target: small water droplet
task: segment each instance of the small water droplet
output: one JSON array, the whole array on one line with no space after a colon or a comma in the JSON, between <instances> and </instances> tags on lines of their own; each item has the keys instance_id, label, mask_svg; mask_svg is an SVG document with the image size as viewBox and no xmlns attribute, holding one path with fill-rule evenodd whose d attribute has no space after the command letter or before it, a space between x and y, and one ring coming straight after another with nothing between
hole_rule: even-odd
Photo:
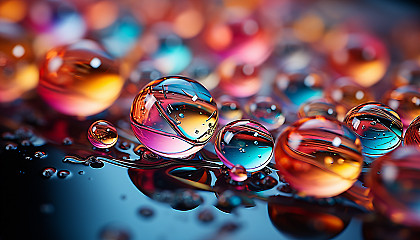
<instances>
[{"instance_id":1,"label":"small water droplet","mask_svg":"<svg viewBox=\"0 0 420 240\"><path fill-rule=\"evenodd\" d=\"M86 173L82 170L77 173L80 175L84 175Z\"/></svg>"},{"instance_id":2,"label":"small water droplet","mask_svg":"<svg viewBox=\"0 0 420 240\"><path fill-rule=\"evenodd\" d=\"M153 216L154 216L154 210L149 207L140 207L138 211L138 213L141 217L145 218L149 218Z\"/></svg>"},{"instance_id":3,"label":"small water droplet","mask_svg":"<svg viewBox=\"0 0 420 240\"><path fill-rule=\"evenodd\" d=\"M195 131L195 134L199 134L199 130L197 128Z\"/></svg>"},{"instance_id":4,"label":"small water droplet","mask_svg":"<svg viewBox=\"0 0 420 240\"><path fill-rule=\"evenodd\" d=\"M66 170L62 170L58 171L57 175L58 177L63 179L70 175L70 171Z\"/></svg>"},{"instance_id":5,"label":"small water droplet","mask_svg":"<svg viewBox=\"0 0 420 240\"><path fill-rule=\"evenodd\" d=\"M22 142L21 140L21 145L27 147L27 146L31 146L32 144L32 142L28 140L23 140Z\"/></svg>"},{"instance_id":6,"label":"small water droplet","mask_svg":"<svg viewBox=\"0 0 420 240\"><path fill-rule=\"evenodd\" d=\"M198 218L201 222L206 223L212 222L214 219L214 215L212 211L208 209L206 209L202 211L198 214Z\"/></svg>"},{"instance_id":7,"label":"small water droplet","mask_svg":"<svg viewBox=\"0 0 420 240\"><path fill-rule=\"evenodd\" d=\"M63 144L66 145L72 145L73 143L73 139L69 137L65 137L63 140Z\"/></svg>"},{"instance_id":8,"label":"small water droplet","mask_svg":"<svg viewBox=\"0 0 420 240\"><path fill-rule=\"evenodd\" d=\"M17 145L13 143L10 143L5 146L5 150L16 150L17 149Z\"/></svg>"},{"instance_id":9,"label":"small water droplet","mask_svg":"<svg viewBox=\"0 0 420 240\"><path fill-rule=\"evenodd\" d=\"M376 125L376 121L373 121L369 123L372 125Z\"/></svg>"},{"instance_id":10,"label":"small water droplet","mask_svg":"<svg viewBox=\"0 0 420 240\"><path fill-rule=\"evenodd\" d=\"M39 159L46 158L48 156L47 153L41 151L37 151L36 153L35 151L34 157L41 158Z\"/></svg>"},{"instance_id":11,"label":"small water droplet","mask_svg":"<svg viewBox=\"0 0 420 240\"><path fill-rule=\"evenodd\" d=\"M25 160L33 160L33 158L29 156L27 156L26 155Z\"/></svg>"},{"instance_id":12,"label":"small water droplet","mask_svg":"<svg viewBox=\"0 0 420 240\"><path fill-rule=\"evenodd\" d=\"M260 154L259 153L258 158L261 158L263 156Z\"/></svg>"},{"instance_id":13,"label":"small water droplet","mask_svg":"<svg viewBox=\"0 0 420 240\"><path fill-rule=\"evenodd\" d=\"M257 145L258 145L258 141L254 141L254 144Z\"/></svg>"},{"instance_id":14,"label":"small water droplet","mask_svg":"<svg viewBox=\"0 0 420 240\"><path fill-rule=\"evenodd\" d=\"M179 116L180 118L184 118L184 114L182 113L180 113Z\"/></svg>"},{"instance_id":15,"label":"small water droplet","mask_svg":"<svg viewBox=\"0 0 420 240\"><path fill-rule=\"evenodd\" d=\"M42 173L43 176L47 178L49 178L53 176L56 173L56 169L51 167L48 167L44 169Z\"/></svg>"}]
</instances>

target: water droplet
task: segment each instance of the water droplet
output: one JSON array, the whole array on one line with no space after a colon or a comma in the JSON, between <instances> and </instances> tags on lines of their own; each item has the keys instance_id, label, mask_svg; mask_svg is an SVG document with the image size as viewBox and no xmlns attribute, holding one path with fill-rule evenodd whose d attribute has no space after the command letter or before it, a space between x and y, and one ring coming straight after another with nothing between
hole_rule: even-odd
<instances>
[{"instance_id":1,"label":"water droplet","mask_svg":"<svg viewBox=\"0 0 420 240\"><path fill-rule=\"evenodd\" d=\"M28 140L23 140L22 142L21 140L21 145L27 147L27 146L31 146L32 144L32 142Z\"/></svg>"},{"instance_id":2,"label":"water droplet","mask_svg":"<svg viewBox=\"0 0 420 240\"><path fill-rule=\"evenodd\" d=\"M73 143L73 139L69 137L65 137L63 140L63 144L66 145L72 145Z\"/></svg>"},{"instance_id":3,"label":"water droplet","mask_svg":"<svg viewBox=\"0 0 420 240\"><path fill-rule=\"evenodd\" d=\"M77 173L80 175L84 175L86 173L82 170Z\"/></svg>"},{"instance_id":4,"label":"water droplet","mask_svg":"<svg viewBox=\"0 0 420 240\"><path fill-rule=\"evenodd\" d=\"M51 167L47 167L49 168L45 168L42 173L43 176L47 178L49 178L53 176L56 172L56 169Z\"/></svg>"},{"instance_id":5,"label":"water droplet","mask_svg":"<svg viewBox=\"0 0 420 240\"><path fill-rule=\"evenodd\" d=\"M232 169L229 170L229 174L232 180L240 182L245 181L247 178L247 174L246 170L243 166L239 165L235 165Z\"/></svg>"},{"instance_id":6,"label":"water droplet","mask_svg":"<svg viewBox=\"0 0 420 240\"><path fill-rule=\"evenodd\" d=\"M10 143L5 146L5 150L16 150L17 149L17 145L13 143Z\"/></svg>"},{"instance_id":7,"label":"water droplet","mask_svg":"<svg viewBox=\"0 0 420 240\"><path fill-rule=\"evenodd\" d=\"M140 207L138 211L138 213L141 217L146 218L152 218L150 217L154 216L154 210L149 207Z\"/></svg>"},{"instance_id":8,"label":"water droplet","mask_svg":"<svg viewBox=\"0 0 420 240\"><path fill-rule=\"evenodd\" d=\"M62 170L58 171L57 175L58 177L63 179L70 175L70 171L66 170Z\"/></svg>"},{"instance_id":9,"label":"water droplet","mask_svg":"<svg viewBox=\"0 0 420 240\"><path fill-rule=\"evenodd\" d=\"M27 156L26 155L25 160L33 160L33 158L29 156Z\"/></svg>"},{"instance_id":10,"label":"water droplet","mask_svg":"<svg viewBox=\"0 0 420 240\"><path fill-rule=\"evenodd\" d=\"M35 152L34 157L41 158L39 159L45 158L49 155L48 154L44 152L40 151L36 151L38 152Z\"/></svg>"},{"instance_id":11,"label":"water droplet","mask_svg":"<svg viewBox=\"0 0 420 240\"><path fill-rule=\"evenodd\" d=\"M184 114L182 113L180 113L179 116L180 118L184 118Z\"/></svg>"},{"instance_id":12,"label":"water droplet","mask_svg":"<svg viewBox=\"0 0 420 240\"><path fill-rule=\"evenodd\" d=\"M114 146L118 139L118 134L116 129L110 122L103 120L99 120L93 123L92 123L88 131L88 140L89 140L91 144L98 148L104 148L104 149Z\"/></svg>"},{"instance_id":13,"label":"water droplet","mask_svg":"<svg viewBox=\"0 0 420 240\"><path fill-rule=\"evenodd\" d=\"M209 209L206 209L202 211L198 214L198 218L201 222L206 223L212 222L214 220L214 216L213 212Z\"/></svg>"},{"instance_id":14,"label":"water droplet","mask_svg":"<svg viewBox=\"0 0 420 240\"><path fill-rule=\"evenodd\" d=\"M111 225L103 228L100 233L100 239L103 240L129 240L131 239L131 235L127 229L123 226L117 226Z\"/></svg>"}]
</instances>

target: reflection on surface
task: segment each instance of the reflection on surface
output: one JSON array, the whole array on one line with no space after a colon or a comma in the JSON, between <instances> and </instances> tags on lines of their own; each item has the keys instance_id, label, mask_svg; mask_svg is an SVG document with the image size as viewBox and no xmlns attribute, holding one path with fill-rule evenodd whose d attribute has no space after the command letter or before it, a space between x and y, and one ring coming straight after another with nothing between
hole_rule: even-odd
<instances>
[{"instance_id":1,"label":"reflection on surface","mask_svg":"<svg viewBox=\"0 0 420 240\"><path fill-rule=\"evenodd\" d=\"M269 199L268 206L268 211L271 222L279 231L293 239L329 239L341 233L347 226L350 222L349 208L342 206L321 205L321 204L310 203L305 201L291 198L277 196Z\"/></svg>"}]
</instances>

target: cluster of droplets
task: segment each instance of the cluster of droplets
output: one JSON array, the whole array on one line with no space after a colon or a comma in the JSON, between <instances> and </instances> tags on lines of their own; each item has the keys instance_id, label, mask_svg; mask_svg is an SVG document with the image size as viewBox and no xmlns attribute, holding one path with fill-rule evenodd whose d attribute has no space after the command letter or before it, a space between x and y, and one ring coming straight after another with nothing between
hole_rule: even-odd
<instances>
[{"instance_id":1,"label":"cluster of droplets","mask_svg":"<svg viewBox=\"0 0 420 240\"><path fill-rule=\"evenodd\" d=\"M0 103L31 98L31 90L37 89L38 95L53 109L78 121L114 114L118 115L131 105L130 122L134 135L119 127L120 134L134 142L136 137L145 148L141 151L124 142L117 143L119 137L115 126L104 119L92 123L87 132L87 138L99 156L80 157L66 156L64 162L80 163L95 168L104 167L104 160L135 169L149 165L162 167L181 161L200 162L210 168L220 168L220 179L238 189L258 192L277 186L277 180L266 174L268 168L275 168L281 179L286 181L280 191L305 196L328 198L345 192L356 182L363 167L375 162L368 176L378 209L397 223L417 225L420 221L407 210L390 205L391 200L402 201L416 191L417 182L397 160L407 160L410 170L417 171L412 150L406 156L397 149L402 145L420 147L420 75L419 52L399 49L405 60L393 74L385 75L390 64L390 55L382 40L371 33L352 27L331 24L318 14L305 12L290 19L279 16L287 7L280 3L260 4L225 1L214 3L192 3L186 0L181 4L162 3L158 10L141 3L118 3L103 1L89 3L80 11L71 3L36 1L27 5L28 17L16 7L15 14L5 14L4 3L0 3L0 17L9 20L0 24ZM27 161L48 158L47 152L27 150L44 145L46 141L26 128L2 134L6 154L15 153ZM193 209L204 201L193 191L164 191L151 194L152 199L170 204L175 209ZM239 205L252 206L252 201L229 191L225 191L219 195L217 206L227 211ZM270 217L275 224L281 222L281 217L289 213L277 200L269 206ZM389 80L393 87L378 102L371 89ZM71 175L70 171L47 167L42 170L42 176L64 178ZM128 238L129 234L123 230L109 228L101 232L101 237L117 236ZM79 139L66 137L59 147L72 150L79 147ZM207 143L218 159L203 159L206 149L200 152ZM198 217L202 222L211 222L215 216L203 210ZM153 216L153 210L143 208L138 211L144 217ZM45 9L44 21L38 21L36 9ZM124 156L110 157L112 150L123 152ZM403 40L404 33L395 45L412 45ZM178 177L189 175L179 170L170 172ZM400 195L391 199L382 192ZM211 14L200 13L200 9L209 9ZM395 186L403 186L401 193L395 190ZM3 121L8 126L14 127L12 121ZM278 22L289 22L288 26L280 26ZM35 59L40 59L40 68L36 67ZM167 75L180 73L189 77ZM30 37L22 27L35 35ZM349 222L336 220L344 226ZM139 157L132 162L130 156Z\"/></svg>"}]
</instances>

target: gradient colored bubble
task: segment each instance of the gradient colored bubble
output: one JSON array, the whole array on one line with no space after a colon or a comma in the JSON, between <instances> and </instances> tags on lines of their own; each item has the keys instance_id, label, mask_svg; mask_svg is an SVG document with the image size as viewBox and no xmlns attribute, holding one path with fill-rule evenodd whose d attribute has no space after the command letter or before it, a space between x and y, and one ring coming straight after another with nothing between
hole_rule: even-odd
<instances>
[{"instance_id":1,"label":"gradient colored bubble","mask_svg":"<svg viewBox=\"0 0 420 240\"><path fill-rule=\"evenodd\" d=\"M134 133L140 142L144 144L150 150L164 157L177 158L186 158L203 148L206 143L211 139L217 126L218 118L218 113L216 104L209 91L196 81L185 77L175 76L167 76L151 82L142 89L136 97L133 102L130 115L131 125Z\"/></svg>"},{"instance_id":2,"label":"gradient colored bubble","mask_svg":"<svg viewBox=\"0 0 420 240\"><path fill-rule=\"evenodd\" d=\"M375 99L373 95L369 89L362 86L356 83L350 78L346 77L343 77L338 79L330 86L326 89L325 94L326 99L332 101L337 107L337 111L340 116L345 115L348 111L354 107L367 102L374 101Z\"/></svg>"},{"instance_id":3,"label":"gradient colored bubble","mask_svg":"<svg viewBox=\"0 0 420 240\"><path fill-rule=\"evenodd\" d=\"M378 82L385 74L389 64L389 58L387 49L382 41L374 36L366 33L348 33L340 38L342 46L339 47L333 50L329 53L329 60L331 65L336 71L344 76L349 76L356 82L362 86L367 87L371 86Z\"/></svg>"},{"instance_id":4,"label":"gradient colored bubble","mask_svg":"<svg viewBox=\"0 0 420 240\"><path fill-rule=\"evenodd\" d=\"M399 115L404 125L409 125L413 119L420 115L420 92L417 87L411 86L404 86L393 90L387 93L384 97L382 102L386 104L396 111Z\"/></svg>"},{"instance_id":5,"label":"gradient colored bubble","mask_svg":"<svg viewBox=\"0 0 420 240\"><path fill-rule=\"evenodd\" d=\"M215 146L216 153L219 158L228 168L232 168L237 165L243 166L247 172L254 172L260 170L266 166L273 156L274 141L269 131L263 126L257 122L250 120L240 120L229 123L221 129L217 135Z\"/></svg>"},{"instance_id":6,"label":"gradient colored bubble","mask_svg":"<svg viewBox=\"0 0 420 240\"><path fill-rule=\"evenodd\" d=\"M348 112L343 122L358 136L359 136L363 147L363 155L371 158L375 158L383 155L393 150L399 146L402 140L403 125L399 116L393 109L381 103L370 102L355 107Z\"/></svg>"},{"instance_id":7,"label":"gradient colored bubble","mask_svg":"<svg viewBox=\"0 0 420 240\"><path fill-rule=\"evenodd\" d=\"M190 63L192 59L192 53L189 46L185 45L182 39L178 36L172 33L164 32L160 33L158 46L156 51L154 52L152 56L154 63L158 70L165 74L178 74L184 70Z\"/></svg>"},{"instance_id":8,"label":"gradient colored bubble","mask_svg":"<svg viewBox=\"0 0 420 240\"><path fill-rule=\"evenodd\" d=\"M418 116L411 122L406 131L404 135L404 145L407 146L415 146L419 148L420 148L420 116Z\"/></svg>"},{"instance_id":9,"label":"gradient colored bubble","mask_svg":"<svg viewBox=\"0 0 420 240\"><path fill-rule=\"evenodd\" d=\"M236 165L231 169L229 171L229 176L230 176L232 180L240 182L244 181L248 178L246 169L242 166L240 165Z\"/></svg>"},{"instance_id":10,"label":"gradient colored bubble","mask_svg":"<svg viewBox=\"0 0 420 240\"><path fill-rule=\"evenodd\" d=\"M392 82L394 86L399 87L409 85L413 85L417 87L420 87L420 60L407 60L400 64L392 79Z\"/></svg>"},{"instance_id":11,"label":"gradient colored bubble","mask_svg":"<svg viewBox=\"0 0 420 240\"><path fill-rule=\"evenodd\" d=\"M9 102L18 99L26 92L36 87L39 77L38 69L34 61L33 49L32 48L28 37L18 25L12 23L2 22L0 20L0 102Z\"/></svg>"},{"instance_id":12,"label":"gradient colored bubble","mask_svg":"<svg viewBox=\"0 0 420 240\"><path fill-rule=\"evenodd\" d=\"M281 106L275 100L270 97L258 96L253 98L248 102L246 106L246 110L250 118L260 123L269 130L273 130L279 128L284 123L286 119Z\"/></svg>"},{"instance_id":13,"label":"gradient colored bubble","mask_svg":"<svg viewBox=\"0 0 420 240\"><path fill-rule=\"evenodd\" d=\"M420 207L419 209L420 199L420 153L417 148L408 148L400 148L391 153L379 158L373 163L372 168L366 178L366 183L371 189L370 193L373 197L373 202L375 209L385 215L395 223L412 226L420 226Z\"/></svg>"},{"instance_id":14,"label":"gradient colored bubble","mask_svg":"<svg viewBox=\"0 0 420 240\"><path fill-rule=\"evenodd\" d=\"M88 116L96 114L108 108L118 97L125 81L119 75L117 62L110 58L96 43L86 40L73 44L51 49L45 56L41 64L40 71L40 82L38 88L38 92L43 99L54 109L64 114L74 116Z\"/></svg>"},{"instance_id":15,"label":"gradient colored bubble","mask_svg":"<svg viewBox=\"0 0 420 240\"><path fill-rule=\"evenodd\" d=\"M118 134L116 129L110 122L103 120L99 120L93 123L92 123L88 130L88 139L91 144L98 148L109 148L113 146L114 146L118 139Z\"/></svg>"},{"instance_id":16,"label":"gradient colored bubble","mask_svg":"<svg viewBox=\"0 0 420 240\"><path fill-rule=\"evenodd\" d=\"M317 99L302 103L297 113L299 118L311 117L318 116L324 116L324 117L336 119L337 117L337 113L336 106L332 103L329 101L325 99Z\"/></svg>"},{"instance_id":17,"label":"gradient colored bubble","mask_svg":"<svg viewBox=\"0 0 420 240\"><path fill-rule=\"evenodd\" d=\"M227 95L221 95L223 96L217 98L217 103L219 114L219 123L223 126L233 121L242 119L244 112L239 102L233 98Z\"/></svg>"},{"instance_id":18,"label":"gradient colored bubble","mask_svg":"<svg viewBox=\"0 0 420 240\"><path fill-rule=\"evenodd\" d=\"M257 93L261 88L262 82L259 76L259 68L255 66L248 64L243 64L237 63L232 60L227 60L222 62L221 62L218 68L218 73L220 77L220 82L219 87L231 95L235 97L248 97L253 95Z\"/></svg>"},{"instance_id":19,"label":"gradient colored bubble","mask_svg":"<svg viewBox=\"0 0 420 240\"><path fill-rule=\"evenodd\" d=\"M287 182L302 195L306 196L325 197L330 197L335 196L349 189L357 179L361 171L363 162L360 139L346 126L338 121L318 116L316 117L300 119L281 133L277 140L275 148L275 157L277 169Z\"/></svg>"},{"instance_id":20,"label":"gradient colored bubble","mask_svg":"<svg viewBox=\"0 0 420 240\"><path fill-rule=\"evenodd\" d=\"M217 52L222 59L232 59L238 62L242 62L246 64L258 65L265 61L272 51L272 45L269 32L254 18L227 18L228 20L220 18L210 20L203 34L204 40L208 46Z\"/></svg>"},{"instance_id":21,"label":"gradient colored bubble","mask_svg":"<svg viewBox=\"0 0 420 240\"><path fill-rule=\"evenodd\" d=\"M326 83L326 78L323 74L314 72L308 72L304 72L284 73L277 74L274 84L274 90L278 95L296 106L299 106L306 101L314 99L323 97L323 89Z\"/></svg>"}]
</instances>

